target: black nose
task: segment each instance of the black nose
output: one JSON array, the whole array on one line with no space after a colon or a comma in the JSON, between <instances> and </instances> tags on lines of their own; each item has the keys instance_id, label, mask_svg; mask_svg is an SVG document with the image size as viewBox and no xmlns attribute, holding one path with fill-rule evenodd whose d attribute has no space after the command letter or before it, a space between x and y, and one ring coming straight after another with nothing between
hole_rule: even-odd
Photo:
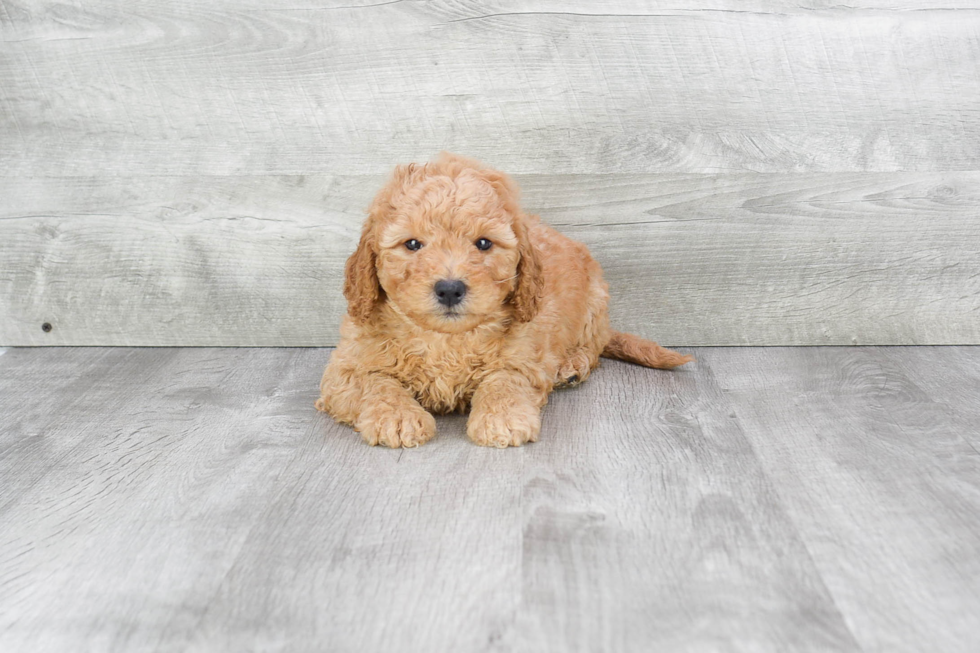
<instances>
[{"instance_id":1,"label":"black nose","mask_svg":"<svg viewBox=\"0 0 980 653\"><path fill-rule=\"evenodd\" d=\"M465 283L459 280L440 280L434 286L434 291L440 303L448 307L455 306L461 302L467 290Z\"/></svg>"}]
</instances>

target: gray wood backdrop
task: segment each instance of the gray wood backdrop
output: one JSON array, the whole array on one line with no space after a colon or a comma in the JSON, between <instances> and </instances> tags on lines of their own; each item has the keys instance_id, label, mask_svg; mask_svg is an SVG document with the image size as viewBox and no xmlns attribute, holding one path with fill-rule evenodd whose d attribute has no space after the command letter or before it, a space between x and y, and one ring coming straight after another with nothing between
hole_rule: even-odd
<instances>
[{"instance_id":1,"label":"gray wood backdrop","mask_svg":"<svg viewBox=\"0 0 980 653\"><path fill-rule=\"evenodd\" d=\"M514 174L524 188L525 206L592 248L608 272L615 324L671 345L908 344L980 342L980 3L952 1L814 1L704 0L700 2L535 0L522 2L271 0L96 0L76 3L0 0L0 345L334 345L343 303L340 275L370 198L394 163L428 159L442 148L468 154Z\"/></svg>"}]
</instances>

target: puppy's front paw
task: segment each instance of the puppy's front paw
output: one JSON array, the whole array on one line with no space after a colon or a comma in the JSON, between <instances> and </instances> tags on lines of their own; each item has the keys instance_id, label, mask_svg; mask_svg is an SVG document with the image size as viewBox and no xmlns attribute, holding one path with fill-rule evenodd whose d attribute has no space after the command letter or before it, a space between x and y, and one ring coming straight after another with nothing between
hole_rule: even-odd
<instances>
[{"instance_id":1,"label":"puppy's front paw","mask_svg":"<svg viewBox=\"0 0 980 653\"><path fill-rule=\"evenodd\" d=\"M536 442L540 431L540 411L535 406L514 406L502 407L499 411L479 410L472 412L468 421L467 432L470 439L478 445L502 448L510 446L519 446L527 442Z\"/></svg>"},{"instance_id":2,"label":"puppy's front paw","mask_svg":"<svg viewBox=\"0 0 980 653\"><path fill-rule=\"evenodd\" d=\"M414 408L389 409L368 415L363 415L357 422L356 427L365 441L371 446L380 445L392 448L414 448L430 440L436 434L436 423L431 414L420 407Z\"/></svg>"}]
</instances>

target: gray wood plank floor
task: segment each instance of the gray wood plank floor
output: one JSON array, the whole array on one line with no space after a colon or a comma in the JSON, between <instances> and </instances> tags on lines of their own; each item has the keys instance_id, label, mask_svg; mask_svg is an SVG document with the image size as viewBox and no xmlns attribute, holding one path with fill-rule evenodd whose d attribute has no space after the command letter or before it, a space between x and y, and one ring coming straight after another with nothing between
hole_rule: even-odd
<instances>
[{"instance_id":1,"label":"gray wood plank floor","mask_svg":"<svg viewBox=\"0 0 980 653\"><path fill-rule=\"evenodd\" d=\"M671 374L608 361L584 386L552 395L540 442L517 450L487 450L466 441L463 416L438 417L439 437L415 451L366 447L351 430L334 424L311 408L328 349L128 349L56 348L0 350L0 651L652 651L977 651L980 643L980 347L850 348L692 349L699 363Z\"/></svg>"}]
</instances>

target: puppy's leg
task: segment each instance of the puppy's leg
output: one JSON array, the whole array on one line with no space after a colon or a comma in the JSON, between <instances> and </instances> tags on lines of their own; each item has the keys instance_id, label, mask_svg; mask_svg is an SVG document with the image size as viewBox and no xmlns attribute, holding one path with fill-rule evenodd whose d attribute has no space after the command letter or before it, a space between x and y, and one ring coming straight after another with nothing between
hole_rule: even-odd
<instances>
[{"instance_id":1,"label":"puppy's leg","mask_svg":"<svg viewBox=\"0 0 980 653\"><path fill-rule=\"evenodd\" d=\"M565 352L555 380L556 385L563 386L576 385L585 381L593 370L598 367L600 355L610 338L610 330L607 307L608 301L608 293L606 285L602 278L601 268L590 256L588 261L589 284L583 313L585 317L575 345L568 348Z\"/></svg>"},{"instance_id":2,"label":"puppy's leg","mask_svg":"<svg viewBox=\"0 0 980 653\"><path fill-rule=\"evenodd\" d=\"M377 373L367 374L345 373L331 370L329 366L321 383L321 397L316 403L316 407L330 414L339 421L352 424L366 442L372 446L381 445L393 448L404 447L416 447L428 441L435 435L436 427L434 417L420 405L407 389L392 377Z\"/></svg>"},{"instance_id":3,"label":"puppy's leg","mask_svg":"<svg viewBox=\"0 0 980 653\"><path fill-rule=\"evenodd\" d=\"M471 410L467 428L468 437L477 444L502 448L537 441L540 428L540 409L547 401L547 393L535 388L528 379L516 371L502 370L487 377L476 390L471 401Z\"/></svg>"},{"instance_id":4,"label":"puppy's leg","mask_svg":"<svg viewBox=\"0 0 980 653\"><path fill-rule=\"evenodd\" d=\"M559 368L555 382L556 386L564 387L578 385L586 380L594 368L598 366L598 355L593 351L585 347L578 347L567 352L565 358Z\"/></svg>"},{"instance_id":5,"label":"puppy's leg","mask_svg":"<svg viewBox=\"0 0 980 653\"><path fill-rule=\"evenodd\" d=\"M375 445L380 444L391 448L404 447L415 447L425 443L435 435L436 429L435 421L432 415L422 407L406 388L393 378L381 375L369 375L362 390L363 404L354 426L368 444Z\"/></svg>"}]
</instances>

